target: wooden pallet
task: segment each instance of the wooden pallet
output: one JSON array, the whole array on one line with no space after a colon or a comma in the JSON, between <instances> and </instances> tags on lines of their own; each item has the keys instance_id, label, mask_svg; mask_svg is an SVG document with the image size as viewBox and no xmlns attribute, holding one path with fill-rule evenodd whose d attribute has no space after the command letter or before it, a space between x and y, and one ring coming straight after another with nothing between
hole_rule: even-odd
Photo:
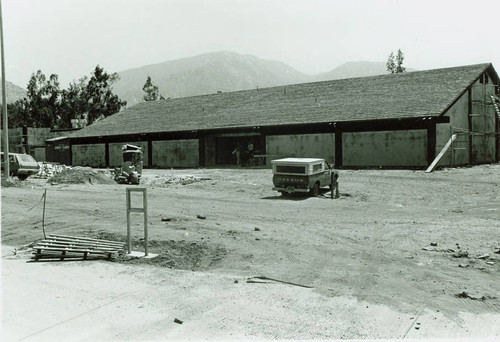
<instances>
[{"instance_id":1,"label":"wooden pallet","mask_svg":"<svg viewBox=\"0 0 500 342\"><path fill-rule=\"evenodd\" d=\"M63 235L58 235L52 234L47 238L37 243L33 248L34 252L31 259L35 261L42 260L48 261L63 260L82 260L105 259L112 259L124 253L125 243L115 241Z\"/></svg>"}]
</instances>

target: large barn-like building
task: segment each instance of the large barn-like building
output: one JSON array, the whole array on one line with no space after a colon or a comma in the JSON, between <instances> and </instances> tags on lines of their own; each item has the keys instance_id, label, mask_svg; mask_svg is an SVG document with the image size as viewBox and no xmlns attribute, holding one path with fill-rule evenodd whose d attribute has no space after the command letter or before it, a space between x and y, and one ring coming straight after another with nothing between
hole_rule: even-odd
<instances>
[{"instance_id":1,"label":"large barn-like building","mask_svg":"<svg viewBox=\"0 0 500 342\"><path fill-rule=\"evenodd\" d=\"M245 164L255 164L259 159L269 166L269 159L284 157L313 157L324 158L339 168L383 167L388 168L426 168L455 133L457 137L438 164L442 166L468 165L499 162L499 119L490 95L499 95L499 78L491 63L450 68L291 85L140 103L73 133L69 138L71 164L100 167L121 165L121 146L127 142L144 148L144 166L162 168L230 165L237 163L233 152L237 146L241 149L241 161Z\"/></svg>"}]
</instances>

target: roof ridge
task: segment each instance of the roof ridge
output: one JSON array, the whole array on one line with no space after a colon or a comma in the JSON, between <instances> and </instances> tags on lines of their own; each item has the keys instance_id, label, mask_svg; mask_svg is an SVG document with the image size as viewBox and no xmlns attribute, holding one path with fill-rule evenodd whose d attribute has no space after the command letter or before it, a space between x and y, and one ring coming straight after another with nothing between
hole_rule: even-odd
<instances>
[{"instance_id":1,"label":"roof ridge","mask_svg":"<svg viewBox=\"0 0 500 342\"><path fill-rule=\"evenodd\" d=\"M341 82L349 80L369 79L391 77L403 77L409 74L418 74L457 69L468 68L477 68L483 65L485 69L493 64L489 63L479 63L475 64L441 68L435 69L418 70L407 72L391 74L384 74L367 76L363 76L347 78L328 80L317 81L298 83L293 83L289 84L258 88L240 90L217 93L213 93L181 97L169 98L161 101L167 101L191 98L199 98L224 94L233 94L255 91L263 91L288 87L293 87L314 84L323 84ZM129 108L142 104L154 102L141 102Z\"/></svg>"},{"instance_id":2,"label":"roof ridge","mask_svg":"<svg viewBox=\"0 0 500 342\"><path fill-rule=\"evenodd\" d=\"M83 137L161 132L175 132L195 130L208 130L224 128L302 124L322 122L410 118L441 115L482 73L486 72L497 75L490 62L477 64L403 73L294 84L272 87L202 95L139 103L72 134L73 137ZM493 83L499 83L493 77Z\"/></svg>"}]
</instances>

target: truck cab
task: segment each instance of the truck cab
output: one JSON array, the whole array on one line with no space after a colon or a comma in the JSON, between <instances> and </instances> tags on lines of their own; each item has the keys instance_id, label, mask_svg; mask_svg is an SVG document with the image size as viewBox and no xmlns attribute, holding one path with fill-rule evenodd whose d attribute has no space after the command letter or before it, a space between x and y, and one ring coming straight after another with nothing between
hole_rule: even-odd
<instances>
[{"instance_id":1,"label":"truck cab","mask_svg":"<svg viewBox=\"0 0 500 342\"><path fill-rule=\"evenodd\" d=\"M328 186L331 188L337 182L338 172L332 169L328 163L324 159L316 158L284 158L271 161L273 176L273 190L279 191L284 197L294 193L309 193L313 196L318 196L320 192L320 188Z\"/></svg>"}]
</instances>

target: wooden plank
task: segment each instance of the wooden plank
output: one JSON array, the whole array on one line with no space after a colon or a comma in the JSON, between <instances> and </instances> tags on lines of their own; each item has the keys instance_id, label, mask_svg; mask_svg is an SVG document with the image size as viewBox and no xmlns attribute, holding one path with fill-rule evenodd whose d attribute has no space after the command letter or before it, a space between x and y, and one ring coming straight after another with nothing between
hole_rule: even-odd
<instances>
[{"instance_id":1,"label":"wooden plank","mask_svg":"<svg viewBox=\"0 0 500 342\"><path fill-rule=\"evenodd\" d=\"M90 242L108 244L118 244L123 243L122 241L118 241L104 240L88 238L80 237L63 236L55 235L49 235L49 237L44 239L58 239L72 241Z\"/></svg>"},{"instance_id":2,"label":"wooden plank","mask_svg":"<svg viewBox=\"0 0 500 342\"><path fill-rule=\"evenodd\" d=\"M94 244L86 243L71 242L55 241L39 241L37 244L38 246L45 245L67 246L76 246L92 248L107 249L122 249L125 245L118 246L114 246L110 245L110 246Z\"/></svg>"},{"instance_id":3,"label":"wooden plank","mask_svg":"<svg viewBox=\"0 0 500 342\"><path fill-rule=\"evenodd\" d=\"M36 249L37 250L41 252L42 250L48 251L52 250L53 251L63 251L61 250L70 251L77 251L74 253L101 253L99 254L108 253L123 253L126 251L123 249L85 249L81 251L83 249L79 248L72 247L54 246L37 246Z\"/></svg>"},{"instance_id":4,"label":"wooden plank","mask_svg":"<svg viewBox=\"0 0 500 342\"><path fill-rule=\"evenodd\" d=\"M57 239L45 239L40 242L45 243L50 243L65 244L70 245L72 244L77 245L81 245L96 246L106 248L120 248L125 245L123 244L125 243L117 244L101 244L92 242L78 241L73 241Z\"/></svg>"},{"instance_id":5,"label":"wooden plank","mask_svg":"<svg viewBox=\"0 0 500 342\"><path fill-rule=\"evenodd\" d=\"M81 260L79 261L88 260L98 260L109 259L109 257L99 256L87 256L86 260L82 255L65 255L62 260L60 255L38 255L31 257L31 260L43 260L48 261L46 260L60 261Z\"/></svg>"},{"instance_id":6,"label":"wooden plank","mask_svg":"<svg viewBox=\"0 0 500 342\"><path fill-rule=\"evenodd\" d=\"M34 249L46 251L55 251L66 252L79 253L83 253L87 252L93 254L104 254L115 253L117 252L99 251L88 249L78 249L67 247L69 248L61 248L47 247L43 247L35 246Z\"/></svg>"},{"instance_id":7,"label":"wooden plank","mask_svg":"<svg viewBox=\"0 0 500 342\"><path fill-rule=\"evenodd\" d=\"M47 257L60 258L62 257L67 258L71 257L80 258L84 258L85 254L86 253L76 253L69 251L65 254L60 253L62 252L48 251L43 251L39 253L33 253L33 256L40 257ZM109 258L118 255L115 253L111 253L97 254L87 253L87 258Z\"/></svg>"},{"instance_id":8,"label":"wooden plank","mask_svg":"<svg viewBox=\"0 0 500 342\"><path fill-rule=\"evenodd\" d=\"M118 245L105 245L92 243L78 242L63 241L53 240L42 240L37 243L38 246L43 245L48 245L69 246L79 246L92 248L103 249L123 249L125 245L126 244Z\"/></svg>"},{"instance_id":9,"label":"wooden plank","mask_svg":"<svg viewBox=\"0 0 500 342\"><path fill-rule=\"evenodd\" d=\"M49 237L63 238L72 239L80 241L88 241L105 242L110 243L119 244L122 243L118 241L99 239L82 237L69 236L67 235L54 234L50 234Z\"/></svg>"},{"instance_id":10,"label":"wooden plank","mask_svg":"<svg viewBox=\"0 0 500 342\"><path fill-rule=\"evenodd\" d=\"M427 173L432 172L440 160L446 152L451 145L453 141L457 138L457 134L453 134L438 155L425 171Z\"/></svg>"},{"instance_id":11,"label":"wooden plank","mask_svg":"<svg viewBox=\"0 0 500 342\"><path fill-rule=\"evenodd\" d=\"M61 251L45 250L43 250L39 252L34 252L33 255L46 256L60 257L62 255L66 257L83 257L85 253L69 251L66 251L66 254L63 255ZM96 257L96 258L108 255L110 254L114 255L117 253L88 253L87 251L87 256L90 257Z\"/></svg>"},{"instance_id":12,"label":"wooden plank","mask_svg":"<svg viewBox=\"0 0 500 342\"><path fill-rule=\"evenodd\" d=\"M50 237L43 240L63 241L68 242L70 242L91 243L103 245L112 246L119 246L124 244L124 242L117 242L113 243L107 242L103 242L87 240L73 239L69 238L57 237Z\"/></svg>"},{"instance_id":13,"label":"wooden plank","mask_svg":"<svg viewBox=\"0 0 500 342\"><path fill-rule=\"evenodd\" d=\"M59 245L51 244L39 244L33 248L40 249L46 249L51 248L58 249L62 249L69 250L67 249L77 250L82 249L89 250L97 252L108 252L117 253L121 251L124 251L124 248L97 248L82 246Z\"/></svg>"}]
</instances>

